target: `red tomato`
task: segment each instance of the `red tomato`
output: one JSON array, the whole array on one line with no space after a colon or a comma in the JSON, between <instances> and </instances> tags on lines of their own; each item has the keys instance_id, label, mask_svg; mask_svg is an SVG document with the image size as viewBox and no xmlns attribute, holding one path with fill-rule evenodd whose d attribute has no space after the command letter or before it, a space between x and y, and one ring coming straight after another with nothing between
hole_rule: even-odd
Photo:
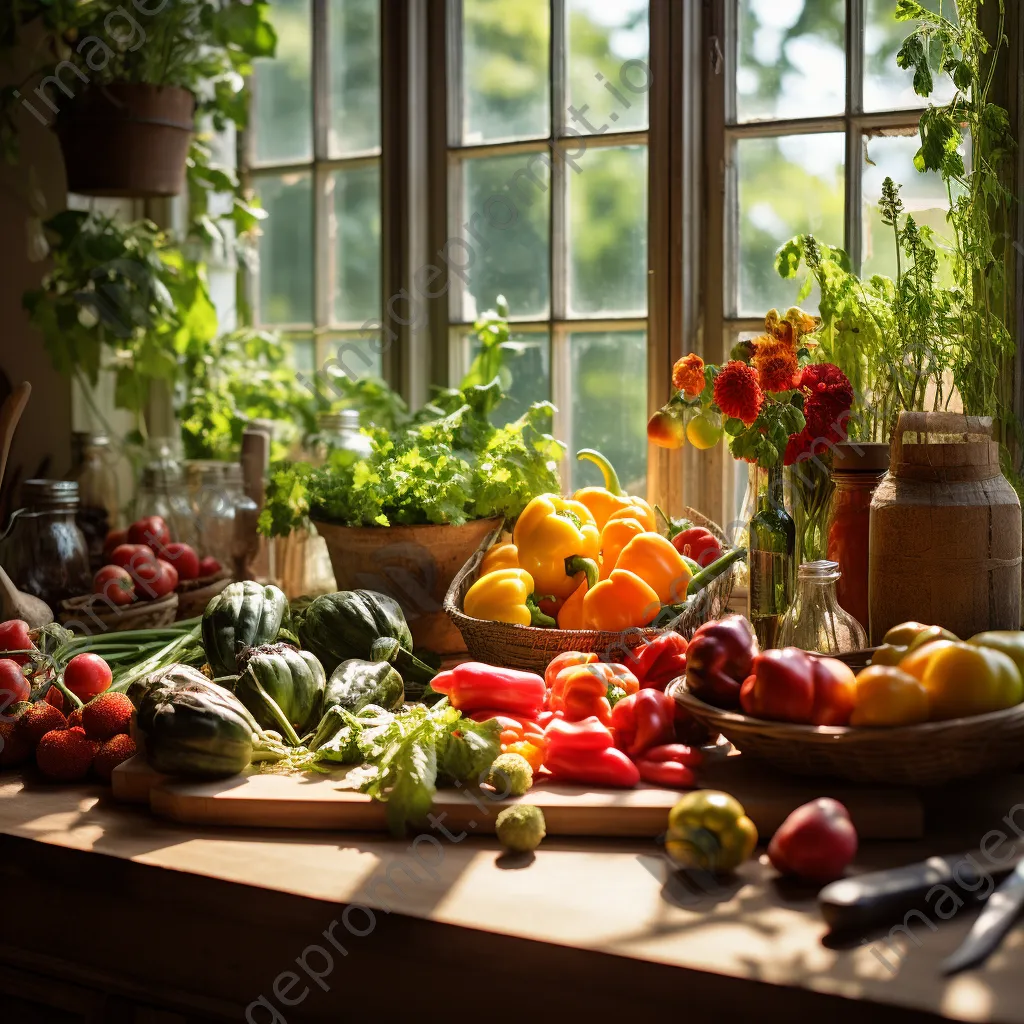
<instances>
[{"instance_id":1,"label":"red tomato","mask_svg":"<svg viewBox=\"0 0 1024 1024\"><path fill-rule=\"evenodd\" d=\"M179 577L176 568L164 559L157 559L157 575L151 580L137 582L137 594L146 599L158 599L170 594L177 586Z\"/></svg>"},{"instance_id":2,"label":"red tomato","mask_svg":"<svg viewBox=\"0 0 1024 1024\"><path fill-rule=\"evenodd\" d=\"M679 553L697 561L702 567L706 567L722 555L721 545L715 536L707 529L700 527L692 527L682 531L672 538L672 542Z\"/></svg>"},{"instance_id":3,"label":"red tomato","mask_svg":"<svg viewBox=\"0 0 1024 1024\"><path fill-rule=\"evenodd\" d=\"M198 578L200 574L200 562L196 552L190 545L180 542L172 542L160 553L160 557L174 566L177 571L179 580L192 580Z\"/></svg>"},{"instance_id":4,"label":"red tomato","mask_svg":"<svg viewBox=\"0 0 1024 1024\"><path fill-rule=\"evenodd\" d=\"M93 593L102 595L115 605L126 605L132 603L135 599L134 581L130 573L120 566L111 564L103 567L93 576Z\"/></svg>"},{"instance_id":5,"label":"red tomato","mask_svg":"<svg viewBox=\"0 0 1024 1024\"><path fill-rule=\"evenodd\" d=\"M768 855L773 866L783 874L792 875L816 882L828 882L840 876L857 853L858 837L845 806L832 798L819 798L798 808L788 816L773 837L768 847Z\"/></svg>"},{"instance_id":6,"label":"red tomato","mask_svg":"<svg viewBox=\"0 0 1024 1024\"><path fill-rule=\"evenodd\" d=\"M156 556L152 550L147 545L135 544L122 544L115 548L110 554L110 563L132 571L141 566L155 564Z\"/></svg>"},{"instance_id":7,"label":"red tomato","mask_svg":"<svg viewBox=\"0 0 1024 1024\"><path fill-rule=\"evenodd\" d=\"M106 661L98 655L91 653L82 653L72 658L65 667L63 680L66 687L85 703L108 689L112 681L112 672Z\"/></svg>"},{"instance_id":8,"label":"red tomato","mask_svg":"<svg viewBox=\"0 0 1024 1024\"><path fill-rule=\"evenodd\" d=\"M103 557L109 560L115 548L128 542L128 530L125 528L109 531L105 539L103 549Z\"/></svg>"},{"instance_id":9,"label":"red tomato","mask_svg":"<svg viewBox=\"0 0 1024 1024\"><path fill-rule=\"evenodd\" d=\"M31 688L20 667L13 659L4 658L0 660L0 714L14 703L28 700L31 692Z\"/></svg>"},{"instance_id":10,"label":"red tomato","mask_svg":"<svg viewBox=\"0 0 1024 1024\"><path fill-rule=\"evenodd\" d=\"M34 646L30 637L28 623L19 619L13 619L0 623L0 651L32 650ZM24 665L30 660L28 655L12 655L9 659L20 665Z\"/></svg>"},{"instance_id":11,"label":"red tomato","mask_svg":"<svg viewBox=\"0 0 1024 1024\"><path fill-rule=\"evenodd\" d=\"M856 678L852 669L843 662L833 658L813 658L814 668L814 703L811 716L811 723L817 725L840 726L848 725L854 708L856 687Z\"/></svg>"},{"instance_id":12,"label":"red tomato","mask_svg":"<svg viewBox=\"0 0 1024 1024\"><path fill-rule=\"evenodd\" d=\"M211 556L205 556L199 563L199 577L201 578L219 573L222 569L221 563L215 558Z\"/></svg>"},{"instance_id":13,"label":"red tomato","mask_svg":"<svg viewBox=\"0 0 1024 1024\"><path fill-rule=\"evenodd\" d=\"M128 541L132 544L147 545L155 551L159 551L172 541L168 527L161 516L151 516L142 518L131 524L128 530Z\"/></svg>"}]
</instances>

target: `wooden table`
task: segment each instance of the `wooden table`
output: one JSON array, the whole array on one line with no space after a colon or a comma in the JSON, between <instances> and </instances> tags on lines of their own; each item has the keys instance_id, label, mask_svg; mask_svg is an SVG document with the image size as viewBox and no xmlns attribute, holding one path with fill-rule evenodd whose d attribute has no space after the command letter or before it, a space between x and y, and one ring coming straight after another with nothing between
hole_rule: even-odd
<instances>
[{"instance_id":1,"label":"wooden table","mask_svg":"<svg viewBox=\"0 0 1024 1024\"><path fill-rule=\"evenodd\" d=\"M694 892L669 871L655 841L546 841L534 859L502 856L493 838L434 834L416 845L346 833L205 830L159 822L143 811L113 804L100 786L51 786L11 773L0 777L0 876L4 892L0 963L1 1018L12 1024L58 1021L164 1024L242 1020L273 1022L432 1020L698 1020L801 1020L816 1012L828 1021L958 1019L1024 1022L1024 929L1013 933L985 969L943 982L935 966L959 943L977 912L967 907L933 933L923 928L902 961L879 939L851 948L831 948L811 890L778 884L767 864L751 861L732 883ZM986 831L1024 800L1024 775L947 789L930 795L928 842L866 843L856 868L876 868L977 847ZM333 948L325 930L346 950Z\"/></svg>"}]
</instances>

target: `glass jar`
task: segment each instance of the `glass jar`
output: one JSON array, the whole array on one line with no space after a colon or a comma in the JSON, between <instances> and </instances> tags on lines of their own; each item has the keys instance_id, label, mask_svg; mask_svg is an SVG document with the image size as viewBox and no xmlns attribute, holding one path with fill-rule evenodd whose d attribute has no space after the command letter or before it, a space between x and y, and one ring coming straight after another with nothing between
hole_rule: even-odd
<instances>
[{"instance_id":1,"label":"glass jar","mask_svg":"<svg viewBox=\"0 0 1024 1024\"><path fill-rule=\"evenodd\" d=\"M839 654L867 648L867 636L864 627L837 603L836 584L841 576L837 562L822 560L802 564L798 570L796 598L782 623L779 635L779 646L794 646L808 651L826 654Z\"/></svg>"},{"instance_id":2,"label":"glass jar","mask_svg":"<svg viewBox=\"0 0 1024 1024\"><path fill-rule=\"evenodd\" d=\"M754 466L752 470L756 481L752 489L756 495L756 511L749 524L748 559L749 574L748 595L748 616L762 650L777 647L779 629L793 599L796 536L794 521L785 509L783 471L781 462L765 469Z\"/></svg>"},{"instance_id":3,"label":"glass jar","mask_svg":"<svg viewBox=\"0 0 1024 1024\"><path fill-rule=\"evenodd\" d=\"M345 409L334 413L322 413L318 415L319 437L319 446L323 459L329 459L334 463L340 465L348 465L360 459L368 458L372 453L372 440L360 431L359 411L354 409Z\"/></svg>"},{"instance_id":4,"label":"glass jar","mask_svg":"<svg viewBox=\"0 0 1024 1024\"><path fill-rule=\"evenodd\" d=\"M17 588L43 600L54 610L62 600L90 592L91 576L86 539L75 520L79 499L79 486L76 481L64 480L32 479L22 485L23 507L14 513L0 547L0 558Z\"/></svg>"},{"instance_id":5,"label":"glass jar","mask_svg":"<svg viewBox=\"0 0 1024 1024\"><path fill-rule=\"evenodd\" d=\"M75 519L86 539L91 566L94 571L104 563L103 548L107 533L120 525L120 502L117 475L113 462L109 438L103 434L80 434L81 455L78 467L71 476L79 484L79 504Z\"/></svg>"},{"instance_id":6,"label":"glass jar","mask_svg":"<svg viewBox=\"0 0 1024 1024\"><path fill-rule=\"evenodd\" d=\"M230 564L234 530L234 508L228 495L225 479L225 463L214 460L192 460L187 465L189 499L193 510L197 536L196 549L201 557L211 556L224 566Z\"/></svg>"},{"instance_id":7,"label":"glass jar","mask_svg":"<svg viewBox=\"0 0 1024 1024\"><path fill-rule=\"evenodd\" d=\"M232 531L229 552L229 560L223 564L229 567L238 578L248 578L261 575L262 566L257 567L256 563L265 545L257 531L259 508L256 502L245 492L243 470L240 463L229 463L224 465L225 496L232 509Z\"/></svg>"},{"instance_id":8,"label":"glass jar","mask_svg":"<svg viewBox=\"0 0 1024 1024\"><path fill-rule=\"evenodd\" d=\"M834 447L832 472L835 488L830 510L827 537L827 557L838 564L841 575L835 587L839 605L861 623L867 623L869 616L868 586L870 507L872 495L887 471L889 463L889 446L883 443L843 442Z\"/></svg>"},{"instance_id":9,"label":"glass jar","mask_svg":"<svg viewBox=\"0 0 1024 1024\"><path fill-rule=\"evenodd\" d=\"M186 543L195 548L197 544L197 532L194 512L186 491L185 474L182 466L166 446L160 446L156 457L146 464L142 471L140 485L136 500L136 519L153 515L161 516L166 521L172 541Z\"/></svg>"}]
</instances>

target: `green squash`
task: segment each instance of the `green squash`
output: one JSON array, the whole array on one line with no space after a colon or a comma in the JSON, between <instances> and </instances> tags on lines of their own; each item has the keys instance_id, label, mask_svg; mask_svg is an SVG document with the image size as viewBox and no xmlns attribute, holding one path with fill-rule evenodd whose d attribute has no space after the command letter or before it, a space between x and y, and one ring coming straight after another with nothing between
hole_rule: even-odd
<instances>
[{"instance_id":1,"label":"green squash","mask_svg":"<svg viewBox=\"0 0 1024 1024\"><path fill-rule=\"evenodd\" d=\"M437 671L413 656L412 636L399 604L388 596L369 590L353 590L320 596L308 606L299 627L299 636L303 647L313 652L330 674L344 661L355 659L389 662L399 671L408 691L421 691Z\"/></svg>"},{"instance_id":2,"label":"green squash","mask_svg":"<svg viewBox=\"0 0 1024 1024\"><path fill-rule=\"evenodd\" d=\"M370 704L390 710L400 707L404 700L404 684L401 676L390 663L350 659L338 665L332 673L324 694L324 712L335 706L343 708L353 714Z\"/></svg>"},{"instance_id":3,"label":"green squash","mask_svg":"<svg viewBox=\"0 0 1024 1024\"><path fill-rule=\"evenodd\" d=\"M233 694L185 666L176 665L153 675L137 706L136 723L147 760L154 769L165 774L205 778L217 778L237 774L255 759L280 759L288 750L270 734L263 732L249 712Z\"/></svg>"},{"instance_id":4,"label":"green squash","mask_svg":"<svg viewBox=\"0 0 1024 1024\"><path fill-rule=\"evenodd\" d=\"M253 581L240 581L229 585L209 602L202 618L202 639L207 658L215 676L226 676L238 672L237 659L247 648L274 643L282 629L290 624L287 599L282 591L273 586L259 584Z\"/></svg>"},{"instance_id":5,"label":"green squash","mask_svg":"<svg viewBox=\"0 0 1024 1024\"><path fill-rule=\"evenodd\" d=\"M308 651L301 651L287 644L280 643L251 648L240 659L241 672L234 687L234 693L263 728L279 730L294 747L300 745L299 737L320 720L326 681L324 669L314 655Z\"/></svg>"}]
</instances>

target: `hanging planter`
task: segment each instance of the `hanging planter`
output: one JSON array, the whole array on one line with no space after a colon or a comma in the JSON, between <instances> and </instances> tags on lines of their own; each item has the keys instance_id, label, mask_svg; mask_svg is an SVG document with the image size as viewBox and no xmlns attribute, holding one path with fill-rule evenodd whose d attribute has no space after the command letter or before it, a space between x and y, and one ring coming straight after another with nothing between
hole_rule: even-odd
<instances>
[{"instance_id":1,"label":"hanging planter","mask_svg":"<svg viewBox=\"0 0 1024 1024\"><path fill-rule=\"evenodd\" d=\"M194 127L195 99L190 90L175 86L160 87L144 83L115 82L84 88L60 114L55 127L65 161L68 191L86 195L145 198L179 195L185 184L186 160Z\"/></svg>"}]
</instances>

